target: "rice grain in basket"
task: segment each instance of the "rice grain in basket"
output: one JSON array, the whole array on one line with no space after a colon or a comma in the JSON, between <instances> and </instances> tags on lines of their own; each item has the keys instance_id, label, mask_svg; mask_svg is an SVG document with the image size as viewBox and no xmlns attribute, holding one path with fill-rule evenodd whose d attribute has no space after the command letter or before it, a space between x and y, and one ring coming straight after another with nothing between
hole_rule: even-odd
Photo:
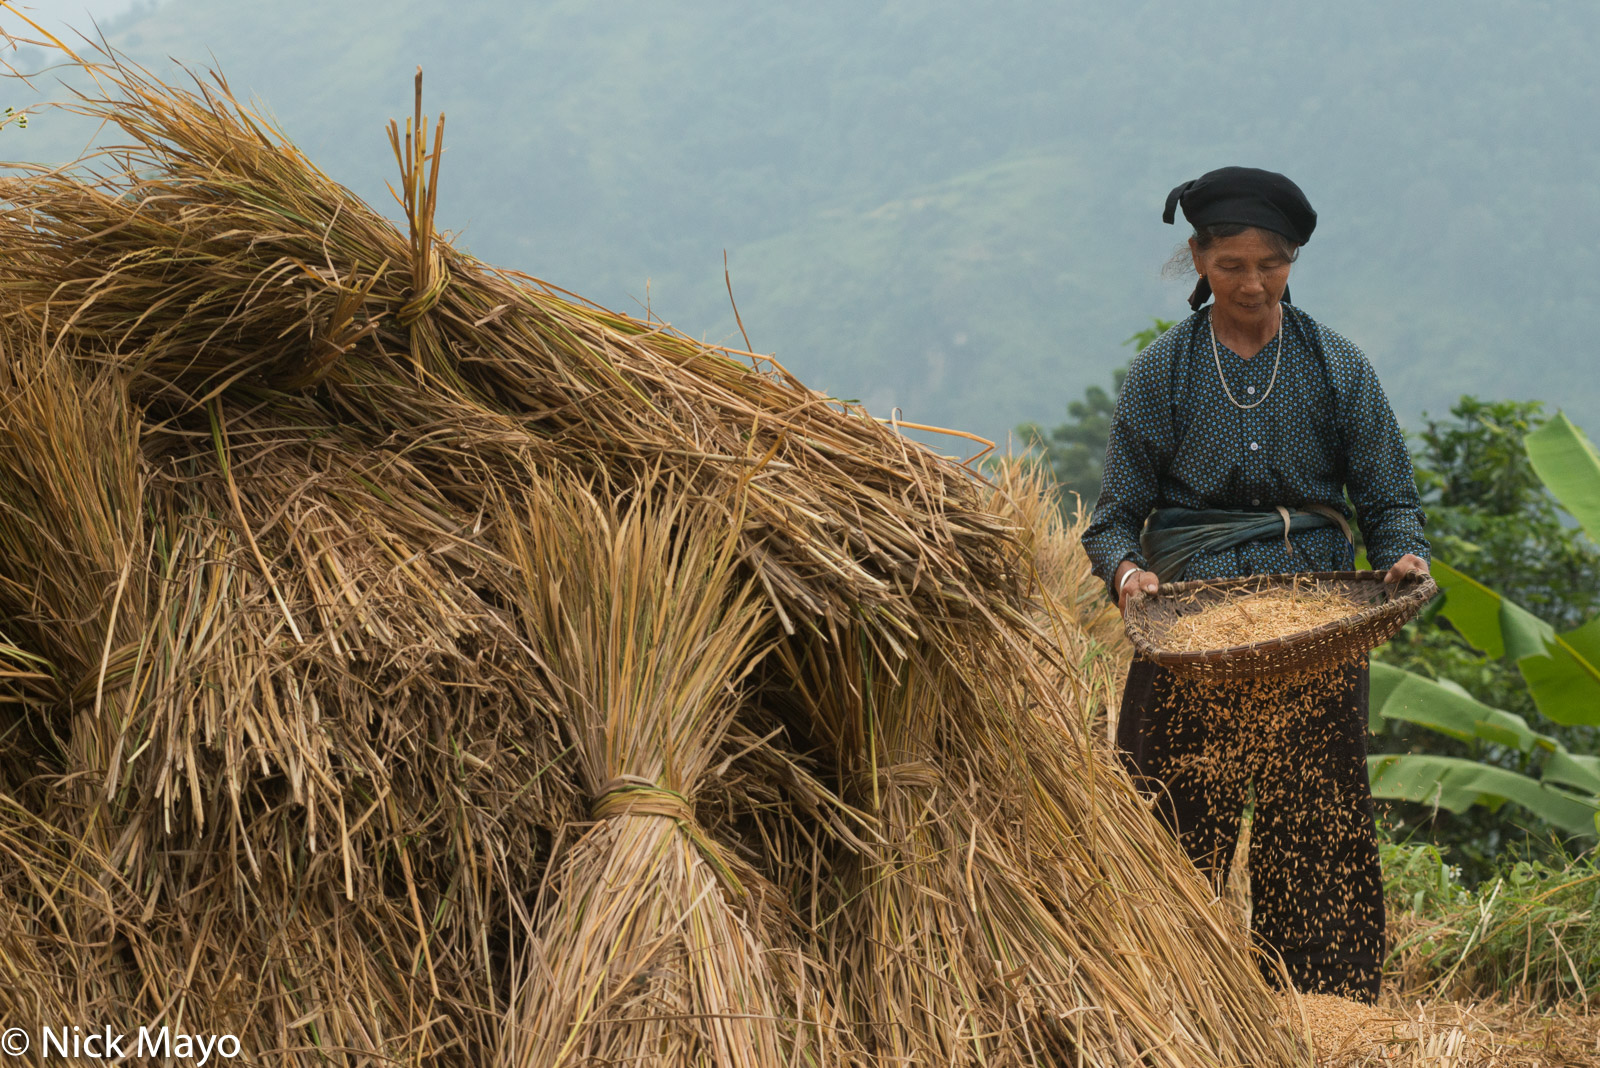
<instances>
[{"instance_id":1,"label":"rice grain in basket","mask_svg":"<svg viewBox=\"0 0 1600 1068\"><path fill-rule=\"evenodd\" d=\"M1276 639L1336 621L1349 615L1360 607L1338 592L1314 587L1270 588L1234 597L1172 621L1165 630L1163 644L1172 652L1194 652L1225 648Z\"/></svg>"}]
</instances>

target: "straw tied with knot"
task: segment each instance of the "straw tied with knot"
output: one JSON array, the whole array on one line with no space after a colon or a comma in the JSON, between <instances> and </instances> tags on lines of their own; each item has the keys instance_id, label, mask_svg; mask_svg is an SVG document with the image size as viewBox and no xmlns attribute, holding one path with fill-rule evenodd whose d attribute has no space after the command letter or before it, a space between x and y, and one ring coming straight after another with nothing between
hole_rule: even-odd
<instances>
[{"instance_id":1,"label":"straw tied with knot","mask_svg":"<svg viewBox=\"0 0 1600 1068\"><path fill-rule=\"evenodd\" d=\"M656 816L676 821L691 821L694 817L694 810L689 800L683 795L642 777L623 775L608 780L597 787L597 796L590 802L589 811L592 819L599 820L614 816L629 815Z\"/></svg>"},{"instance_id":2,"label":"straw tied with knot","mask_svg":"<svg viewBox=\"0 0 1600 1068\"><path fill-rule=\"evenodd\" d=\"M109 60L90 69L103 93L77 105L126 135L94 179L59 170L0 180L0 727L0 836L14 862L0 867L0 936L21 983L0 984L0 1017L103 1020L177 1017L276 1063L739 1066L1048 1063L1297 1065L1307 1051L1252 965L1245 939L1097 741L1106 687L1077 611L1085 565L1035 484L995 486L801 383L769 359L704 344L472 259L434 231L439 127L416 113L395 135L405 232L328 178L217 79L184 92Z\"/></svg>"}]
</instances>

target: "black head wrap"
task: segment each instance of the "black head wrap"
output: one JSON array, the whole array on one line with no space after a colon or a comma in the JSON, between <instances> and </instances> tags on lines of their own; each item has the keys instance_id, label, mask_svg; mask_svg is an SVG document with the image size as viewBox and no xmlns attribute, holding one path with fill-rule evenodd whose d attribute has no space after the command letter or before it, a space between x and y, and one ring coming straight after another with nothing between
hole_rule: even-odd
<instances>
[{"instance_id":1,"label":"black head wrap","mask_svg":"<svg viewBox=\"0 0 1600 1068\"><path fill-rule=\"evenodd\" d=\"M1307 243L1316 225L1317 215L1298 186L1282 174L1254 168L1224 166L1174 188L1168 195L1163 216L1163 222L1174 224L1176 208L1181 205L1186 220L1195 227L1220 223L1231 223L1261 228L1281 235L1298 246ZM1190 298L1191 309L1197 309L1212 295L1208 280L1201 278ZM1282 299L1290 300L1287 288Z\"/></svg>"}]
</instances>

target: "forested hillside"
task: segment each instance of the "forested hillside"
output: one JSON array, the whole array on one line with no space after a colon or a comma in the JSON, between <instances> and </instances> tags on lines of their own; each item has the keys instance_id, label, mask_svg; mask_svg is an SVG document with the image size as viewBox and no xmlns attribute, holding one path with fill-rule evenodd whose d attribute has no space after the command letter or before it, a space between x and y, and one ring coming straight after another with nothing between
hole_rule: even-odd
<instances>
[{"instance_id":1,"label":"forested hillside","mask_svg":"<svg viewBox=\"0 0 1600 1068\"><path fill-rule=\"evenodd\" d=\"M1593 6L1531 2L1298 5L1135 3L1097 5L1015 0L976 7L947 1L749 5L730 0L424 4L418 0L287 0L269 5L170 0L109 26L110 40L141 62L219 63L238 91L256 93L327 172L379 203L393 168L382 126L409 109L411 72L424 65L429 109L449 113L439 220L470 250L626 310L652 309L691 334L738 341L721 274L724 248L750 339L814 384L888 412L1002 436L1019 421L1058 422L1066 403L1128 356L1118 342L1156 316L1179 317L1187 286L1158 276L1180 233L1158 221L1166 190L1208 168L1233 161L1285 170L1303 185L1323 220L1292 281L1296 302L1365 347L1408 422L1425 407L1441 413L1460 392L1555 400L1586 425L1600 424L1600 379L1591 324L1600 308L1600 150L1593 132L1600 15ZM58 161L73 156L87 134L48 114L0 136L0 156ZM21 86L8 85L4 103L30 103Z\"/></svg>"}]
</instances>

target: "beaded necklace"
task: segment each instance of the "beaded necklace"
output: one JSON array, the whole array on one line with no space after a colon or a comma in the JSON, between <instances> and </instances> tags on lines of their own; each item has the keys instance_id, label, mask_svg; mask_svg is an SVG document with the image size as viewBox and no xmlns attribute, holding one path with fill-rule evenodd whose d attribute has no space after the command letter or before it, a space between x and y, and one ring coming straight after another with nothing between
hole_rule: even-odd
<instances>
[{"instance_id":1,"label":"beaded necklace","mask_svg":"<svg viewBox=\"0 0 1600 1068\"><path fill-rule=\"evenodd\" d=\"M1271 377L1264 393L1254 403L1242 404L1233 396L1223 373L1220 362L1220 355L1215 335L1212 315L1208 313L1208 331L1210 335L1216 369L1226 396L1233 405L1242 410L1250 410L1264 402L1274 387L1282 355L1283 339L1283 328L1282 313L1280 308L1280 325L1277 338L1278 343Z\"/></svg>"}]
</instances>

